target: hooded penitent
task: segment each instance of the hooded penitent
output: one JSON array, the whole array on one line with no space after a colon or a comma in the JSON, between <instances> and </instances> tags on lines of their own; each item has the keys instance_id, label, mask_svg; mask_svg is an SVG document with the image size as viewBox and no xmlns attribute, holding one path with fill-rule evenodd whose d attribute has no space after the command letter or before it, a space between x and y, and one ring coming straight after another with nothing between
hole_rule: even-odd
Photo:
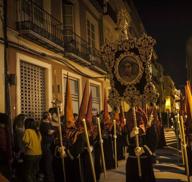
<instances>
[{"instance_id":1,"label":"hooded penitent","mask_svg":"<svg viewBox=\"0 0 192 182\"><path fill-rule=\"evenodd\" d=\"M90 92L88 104L86 116L86 122L89 130L91 128L92 124L92 92Z\"/></svg>"},{"instance_id":2,"label":"hooded penitent","mask_svg":"<svg viewBox=\"0 0 192 182\"><path fill-rule=\"evenodd\" d=\"M79 111L78 121L76 122L78 122L77 125L80 126L82 125L82 120L85 119L86 119L87 108L88 102L88 97L89 93L88 86L88 81L87 81L84 88L83 95Z\"/></svg>"},{"instance_id":3,"label":"hooded penitent","mask_svg":"<svg viewBox=\"0 0 192 182\"><path fill-rule=\"evenodd\" d=\"M108 110L108 103L106 93L106 89L104 92L104 109L103 118L104 122L103 120L105 127L108 127L110 129L111 128L113 124L111 120L110 121L110 116Z\"/></svg>"},{"instance_id":4,"label":"hooded penitent","mask_svg":"<svg viewBox=\"0 0 192 182\"><path fill-rule=\"evenodd\" d=\"M66 86L66 90L65 105L65 115L66 127L70 128L70 127L74 126L75 122L74 116L73 115L72 100L70 88L70 84L69 79L67 74Z\"/></svg>"}]
</instances>

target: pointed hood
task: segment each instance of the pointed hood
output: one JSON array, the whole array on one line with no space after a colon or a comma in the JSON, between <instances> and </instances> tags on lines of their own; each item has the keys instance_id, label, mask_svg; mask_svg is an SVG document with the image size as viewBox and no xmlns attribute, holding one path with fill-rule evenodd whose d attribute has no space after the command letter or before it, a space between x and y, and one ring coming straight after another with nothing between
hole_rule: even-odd
<instances>
[{"instance_id":1,"label":"pointed hood","mask_svg":"<svg viewBox=\"0 0 192 182\"><path fill-rule=\"evenodd\" d=\"M87 109L88 101L88 97L89 93L88 88L88 82L87 80L84 88L83 95L80 107L79 112L78 122L81 123L81 121L85 118L86 118Z\"/></svg>"},{"instance_id":2,"label":"pointed hood","mask_svg":"<svg viewBox=\"0 0 192 182\"><path fill-rule=\"evenodd\" d=\"M75 120L73 114L72 100L70 86L70 82L67 74L66 85L65 104L65 114L64 112L65 116L66 126L69 127L71 127L75 125Z\"/></svg>"},{"instance_id":3,"label":"pointed hood","mask_svg":"<svg viewBox=\"0 0 192 182\"><path fill-rule=\"evenodd\" d=\"M90 94L88 104L86 116L86 120L88 124L89 122L89 125L92 121L92 92L90 92Z\"/></svg>"}]
</instances>

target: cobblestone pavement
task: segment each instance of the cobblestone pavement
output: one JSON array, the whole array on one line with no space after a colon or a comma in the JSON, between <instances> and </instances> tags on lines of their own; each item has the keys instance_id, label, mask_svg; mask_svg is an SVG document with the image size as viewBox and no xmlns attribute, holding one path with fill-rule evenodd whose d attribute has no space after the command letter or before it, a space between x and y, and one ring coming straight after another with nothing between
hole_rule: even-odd
<instances>
[{"instance_id":1,"label":"cobblestone pavement","mask_svg":"<svg viewBox=\"0 0 192 182\"><path fill-rule=\"evenodd\" d=\"M167 145L164 149L158 149L156 153L157 153L157 161L155 165L154 164L154 169L156 180L158 182L187 182L187 178L185 174L185 171L182 165L182 163L181 154L179 150L177 150L177 143L174 131L172 130L165 130L165 134ZM102 173L102 176L100 182L125 182L125 160L123 161L119 161L118 163L119 167L118 168L113 170L107 171L107 175L105 179ZM191 180L192 182L192 177Z\"/></svg>"}]
</instances>

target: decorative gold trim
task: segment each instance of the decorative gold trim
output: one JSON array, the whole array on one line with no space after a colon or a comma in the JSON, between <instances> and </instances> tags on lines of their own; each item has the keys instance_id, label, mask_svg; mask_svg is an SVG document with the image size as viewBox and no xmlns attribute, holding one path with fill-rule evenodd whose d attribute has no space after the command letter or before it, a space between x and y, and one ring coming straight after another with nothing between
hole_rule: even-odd
<instances>
[{"instance_id":1,"label":"decorative gold trim","mask_svg":"<svg viewBox=\"0 0 192 182\"><path fill-rule=\"evenodd\" d=\"M144 88L144 93L142 97L143 102L146 103L153 103L157 102L157 100L159 96L159 94L156 89L155 85L151 82L150 82L146 84Z\"/></svg>"},{"instance_id":2,"label":"decorative gold trim","mask_svg":"<svg viewBox=\"0 0 192 182\"><path fill-rule=\"evenodd\" d=\"M116 45L112 43L106 43L101 49L101 57L108 71L110 71L110 69L112 69L114 65L115 59Z\"/></svg>"},{"instance_id":3,"label":"decorative gold trim","mask_svg":"<svg viewBox=\"0 0 192 182\"><path fill-rule=\"evenodd\" d=\"M127 86L127 87L124 93L125 102L126 101L127 103L131 103L133 107L134 106L141 105L142 100L142 96L140 92L138 91L134 85L131 85Z\"/></svg>"},{"instance_id":4,"label":"decorative gold trim","mask_svg":"<svg viewBox=\"0 0 192 182\"><path fill-rule=\"evenodd\" d=\"M110 78L111 90L109 96L109 104L113 107L118 107L120 104L120 100L124 100L128 103L133 106L140 105L141 103L156 102L158 97L158 94L154 85L152 82L152 73L151 60L153 52L153 48L156 42L152 37L151 37L144 34L139 38L134 37L129 34L129 39L121 39L121 37L118 41L111 43L106 43L102 48L101 57L107 69L108 75L109 80ZM124 66L124 62L132 63L137 69L129 80L126 76L123 77L124 73L121 72ZM140 86L141 79L145 79L146 83L143 90L137 90ZM143 76L145 72L145 78ZM122 86L122 89L118 88ZM143 86L140 87L143 88Z\"/></svg>"},{"instance_id":5,"label":"decorative gold trim","mask_svg":"<svg viewBox=\"0 0 192 182\"><path fill-rule=\"evenodd\" d=\"M122 9L118 12L117 17L117 21L118 29L120 30L119 35L120 33L120 39L128 39L129 37L128 33L129 34L128 30L130 25L131 19L131 18L126 9L124 9L126 8Z\"/></svg>"},{"instance_id":6,"label":"decorative gold trim","mask_svg":"<svg viewBox=\"0 0 192 182\"><path fill-rule=\"evenodd\" d=\"M112 88L109 93L108 100L109 105L114 109L116 107L120 106L121 100L121 98L118 92L115 88L116 87L112 87Z\"/></svg>"}]
</instances>

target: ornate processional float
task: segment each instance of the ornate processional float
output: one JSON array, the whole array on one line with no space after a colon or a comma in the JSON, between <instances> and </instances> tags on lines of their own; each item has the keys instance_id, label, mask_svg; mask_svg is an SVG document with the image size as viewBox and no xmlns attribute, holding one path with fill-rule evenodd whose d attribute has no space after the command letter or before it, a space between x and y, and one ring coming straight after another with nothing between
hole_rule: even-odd
<instances>
[{"instance_id":1,"label":"ornate processional float","mask_svg":"<svg viewBox=\"0 0 192 182\"><path fill-rule=\"evenodd\" d=\"M128 14L126 10L121 10L118 15L118 27L120 35L118 40L115 42L107 42L102 46L101 54L102 60L105 64L110 82L111 88L109 95L109 103L112 108L120 107L122 102L128 103L131 108L133 112L134 128L136 132L135 141L136 143L135 154L137 158L139 176L142 176L141 171L141 167L140 156L143 150L139 143L139 137L135 107L138 106L149 103L155 103L158 98L158 94L154 85L152 81L152 67L151 60L153 53L153 48L156 42L153 38L144 34L138 38L131 36L128 32L128 28L130 23L130 19Z\"/></svg>"}]
</instances>

